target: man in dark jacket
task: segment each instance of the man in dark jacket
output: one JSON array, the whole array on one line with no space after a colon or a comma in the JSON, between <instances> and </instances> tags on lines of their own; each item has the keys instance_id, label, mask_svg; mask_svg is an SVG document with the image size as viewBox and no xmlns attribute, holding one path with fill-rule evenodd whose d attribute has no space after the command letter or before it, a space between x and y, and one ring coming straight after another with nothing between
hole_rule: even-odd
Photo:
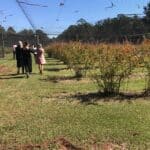
<instances>
[{"instance_id":1,"label":"man in dark jacket","mask_svg":"<svg viewBox=\"0 0 150 150\"><path fill-rule=\"evenodd\" d=\"M22 73L24 73L23 59L23 52L22 54L23 50L23 46L22 41L19 41L15 51L16 53L17 69L17 74L20 74L20 68L22 68Z\"/></svg>"},{"instance_id":2,"label":"man in dark jacket","mask_svg":"<svg viewBox=\"0 0 150 150\"><path fill-rule=\"evenodd\" d=\"M29 44L26 42L24 42L23 45L23 52L22 50L23 54L22 52L23 56L23 64L26 72L27 78L29 78L29 74L32 73L32 59L31 52L32 52L30 48L29 49Z\"/></svg>"}]
</instances>

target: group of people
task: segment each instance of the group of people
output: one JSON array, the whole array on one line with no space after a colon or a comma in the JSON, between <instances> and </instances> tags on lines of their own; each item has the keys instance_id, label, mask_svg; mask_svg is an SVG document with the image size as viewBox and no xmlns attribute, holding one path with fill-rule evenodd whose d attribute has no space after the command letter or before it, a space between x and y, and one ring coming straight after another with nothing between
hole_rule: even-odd
<instances>
[{"instance_id":1,"label":"group of people","mask_svg":"<svg viewBox=\"0 0 150 150\"><path fill-rule=\"evenodd\" d=\"M44 50L42 46L42 44L38 44L37 47L30 47L29 43L27 42L25 42L19 41L17 46L16 46L14 51L13 54L15 53L16 54L12 56L15 57L17 64L17 74L20 74L20 70L22 70L22 74L26 73L27 78L29 78L29 77L32 72L32 57L31 53L33 54L36 62L36 64L38 64L39 69L39 73L42 74L43 74L43 66L46 62L44 54Z\"/></svg>"}]
</instances>

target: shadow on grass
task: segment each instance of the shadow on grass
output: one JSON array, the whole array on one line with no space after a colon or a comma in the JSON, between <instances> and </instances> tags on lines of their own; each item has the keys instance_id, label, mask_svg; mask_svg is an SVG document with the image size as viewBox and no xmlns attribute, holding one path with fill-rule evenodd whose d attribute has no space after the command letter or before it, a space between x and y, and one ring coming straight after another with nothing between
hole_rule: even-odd
<instances>
[{"instance_id":1,"label":"shadow on grass","mask_svg":"<svg viewBox=\"0 0 150 150\"><path fill-rule=\"evenodd\" d=\"M56 62L62 62L58 59L57 59L50 57L46 57L46 60L48 60Z\"/></svg>"},{"instance_id":2,"label":"shadow on grass","mask_svg":"<svg viewBox=\"0 0 150 150\"><path fill-rule=\"evenodd\" d=\"M9 79L20 79L25 77L24 74L18 74L20 75L16 74L8 74L4 75L0 75L0 80Z\"/></svg>"},{"instance_id":3,"label":"shadow on grass","mask_svg":"<svg viewBox=\"0 0 150 150\"><path fill-rule=\"evenodd\" d=\"M46 56L47 64L44 65L63 65L64 63L60 60L47 57Z\"/></svg>"},{"instance_id":4,"label":"shadow on grass","mask_svg":"<svg viewBox=\"0 0 150 150\"><path fill-rule=\"evenodd\" d=\"M43 79L41 79L39 80L53 82L54 83L58 83L60 81L70 80L71 82L71 80L80 81L80 78L76 78L75 76L47 76L47 78Z\"/></svg>"},{"instance_id":5,"label":"shadow on grass","mask_svg":"<svg viewBox=\"0 0 150 150\"><path fill-rule=\"evenodd\" d=\"M0 77L11 76L17 76L17 74L4 74L0 75Z\"/></svg>"},{"instance_id":6,"label":"shadow on grass","mask_svg":"<svg viewBox=\"0 0 150 150\"><path fill-rule=\"evenodd\" d=\"M53 71L58 72L63 70L67 70L69 68L46 68L43 70L48 71Z\"/></svg>"},{"instance_id":7,"label":"shadow on grass","mask_svg":"<svg viewBox=\"0 0 150 150\"><path fill-rule=\"evenodd\" d=\"M61 62L56 62L52 63L53 62L44 64L46 66L58 66L56 65L60 66L64 66L65 64Z\"/></svg>"},{"instance_id":8,"label":"shadow on grass","mask_svg":"<svg viewBox=\"0 0 150 150\"><path fill-rule=\"evenodd\" d=\"M14 79L20 79L25 77L23 76L13 76L11 77L0 77L0 81L1 80Z\"/></svg>"},{"instance_id":9,"label":"shadow on grass","mask_svg":"<svg viewBox=\"0 0 150 150\"><path fill-rule=\"evenodd\" d=\"M126 101L130 102L132 100L138 100L140 98L149 98L150 96L150 95L144 92L142 93L125 93L115 94L111 95L103 93L89 93L85 94L79 93L72 96L72 98L76 98L76 99L80 100L81 103L90 104L94 104L94 103L99 101L106 102L113 101L117 101L121 102Z\"/></svg>"}]
</instances>

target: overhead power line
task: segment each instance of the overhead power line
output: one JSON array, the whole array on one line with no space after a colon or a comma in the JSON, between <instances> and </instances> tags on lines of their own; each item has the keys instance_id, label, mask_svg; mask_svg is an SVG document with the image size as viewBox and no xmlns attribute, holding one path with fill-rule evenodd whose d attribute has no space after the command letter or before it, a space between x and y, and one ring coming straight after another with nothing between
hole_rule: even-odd
<instances>
[{"instance_id":1,"label":"overhead power line","mask_svg":"<svg viewBox=\"0 0 150 150\"><path fill-rule=\"evenodd\" d=\"M22 1L20 1L18 2L26 5L41 7L49 7L47 5L37 4L30 3Z\"/></svg>"},{"instance_id":2,"label":"overhead power line","mask_svg":"<svg viewBox=\"0 0 150 150\"><path fill-rule=\"evenodd\" d=\"M59 3L59 9L56 20L57 21L61 20L60 19L61 14L64 6L65 6L66 2L66 0L64 0L64 1Z\"/></svg>"},{"instance_id":3,"label":"overhead power line","mask_svg":"<svg viewBox=\"0 0 150 150\"><path fill-rule=\"evenodd\" d=\"M19 0L16 0L17 3L20 8L25 16L27 20L35 32L36 30L36 28L33 22L32 21L32 20L27 13L24 8L21 4Z\"/></svg>"}]
</instances>

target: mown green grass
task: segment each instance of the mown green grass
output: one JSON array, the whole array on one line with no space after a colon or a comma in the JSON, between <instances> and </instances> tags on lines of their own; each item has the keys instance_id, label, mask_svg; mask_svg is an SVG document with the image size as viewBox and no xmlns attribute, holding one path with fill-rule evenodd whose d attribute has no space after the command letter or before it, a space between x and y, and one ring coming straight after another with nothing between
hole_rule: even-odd
<instances>
[{"instance_id":1,"label":"mown green grass","mask_svg":"<svg viewBox=\"0 0 150 150\"><path fill-rule=\"evenodd\" d=\"M75 75L71 70L67 69L63 63L54 59L47 59L47 65L45 65L45 71L43 76L39 75L37 67L34 63L33 75L31 75L29 79L26 79L25 75L12 75L16 73L15 62L9 54L5 59L0 59L0 65L4 65L6 68L4 72L0 72L0 144L8 145L10 146L16 144L42 143L43 141L52 140L58 137L64 137L69 140L78 145L90 144L94 142L98 143L109 142L120 144L125 143L128 149L150 149L150 97L134 99L120 99L116 100L113 98L108 101L104 98L99 98L98 101L91 103L82 103L78 97L72 97L72 95L97 92L96 85L87 78L79 81L71 78ZM128 87L126 91L141 91L144 87L144 79L134 79L129 82ZM126 87L121 88L126 90Z\"/></svg>"}]
</instances>

